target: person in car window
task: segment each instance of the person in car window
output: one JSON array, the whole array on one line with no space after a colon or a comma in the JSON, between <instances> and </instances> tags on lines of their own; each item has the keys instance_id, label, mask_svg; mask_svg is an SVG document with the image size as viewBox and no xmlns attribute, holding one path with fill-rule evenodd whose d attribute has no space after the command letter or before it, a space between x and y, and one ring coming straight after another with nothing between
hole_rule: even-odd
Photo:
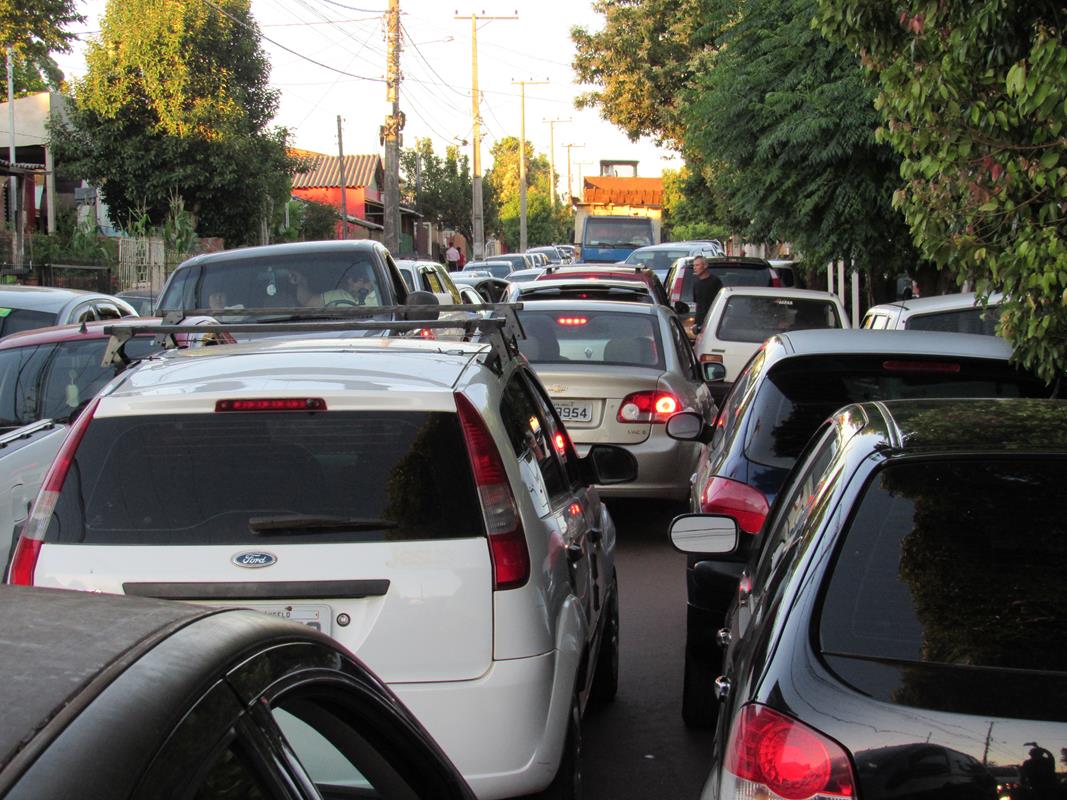
<instances>
[{"instance_id":1,"label":"person in car window","mask_svg":"<svg viewBox=\"0 0 1067 800\"><path fill-rule=\"evenodd\" d=\"M350 268L345 275L345 293L352 299L356 305L381 305L376 289L377 287L372 266L364 261ZM325 299L332 292L327 292L323 295Z\"/></svg>"},{"instance_id":2,"label":"person in car window","mask_svg":"<svg viewBox=\"0 0 1067 800\"><path fill-rule=\"evenodd\" d=\"M692 267L694 278L693 295L696 306L694 332L699 334L702 329L706 317L715 298L722 286L721 281L710 272L706 259L699 255L694 258Z\"/></svg>"},{"instance_id":3,"label":"person in car window","mask_svg":"<svg viewBox=\"0 0 1067 800\"><path fill-rule=\"evenodd\" d=\"M348 268L343 276L339 287L316 292L312 290L307 277L303 272L294 269L290 271L290 280L294 287L298 302L305 307L319 307L367 305L380 305L377 294L371 264L360 262Z\"/></svg>"}]
</instances>

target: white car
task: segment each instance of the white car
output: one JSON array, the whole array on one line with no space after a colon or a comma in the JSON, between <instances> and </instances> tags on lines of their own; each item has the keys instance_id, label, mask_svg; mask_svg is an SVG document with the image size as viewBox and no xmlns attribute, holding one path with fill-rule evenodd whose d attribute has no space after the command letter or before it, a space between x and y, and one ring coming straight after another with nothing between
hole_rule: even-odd
<instances>
[{"instance_id":1,"label":"white car","mask_svg":"<svg viewBox=\"0 0 1067 800\"><path fill-rule=\"evenodd\" d=\"M978 303L976 293L970 292L919 298L873 306L865 314L861 328L875 330L926 330L987 335L994 335L999 316L999 307L1002 297L999 293L990 295L986 306Z\"/></svg>"},{"instance_id":2,"label":"white car","mask_svg":"<svg viewBox=\"0 0 1067 800\"><path fill-rule=\"evenodd\" d=\"M484 800L543 791L580 791L580 719L590 697L611 698L618 682L618 603L614 556L617 533L593 485L634 479L634 459L621 448L602 446L580 460L540 381L499 331L487 342L441 342L409 338L272 338L154 357L113 381L80 415L43 487L13 556L11 583L248 607L310 625L334 637L368 664L416 715Z\"/></svg>"},{"instance_id":3,"label":"white car","mask_svg":"<svg viewBox=\"0 0 1067 800\"><path fill-rule=\"evenodd\" d=\"M848 328L849 320L840 299L830 292L772 287L726 286L718 292L694 344L694 350L708 380L723 381L723 386L730 385L764 340L776 334L794 330Z\"/></svg>"},{"instance_id":4,"label":"white car","mask_svg":"<svg viewBox=\"0 0 1067 800\"><path fill-rule=\"evenodd\" d=\"M432 293L442 305L460 304L464 302L462 296L445 267L437 262L430 261L398 260L396 264L407 287L411 291L423 291Z\"/></svg>"}]
</instances>

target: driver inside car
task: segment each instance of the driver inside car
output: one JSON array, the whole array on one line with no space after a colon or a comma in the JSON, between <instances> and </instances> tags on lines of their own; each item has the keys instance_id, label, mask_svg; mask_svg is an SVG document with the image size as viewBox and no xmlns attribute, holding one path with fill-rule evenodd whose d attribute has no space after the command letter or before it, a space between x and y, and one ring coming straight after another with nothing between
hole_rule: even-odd
<instances>
[{"instance_id":1,"label":"driver inside car","mask_svg":"<svg viewBox=\"0 0 1067 800\"><path fill-rule=\"evenodd\" d=\"M306 307L318 307L372 305L380 305L376 290L372 266L364 261L350 266L342 277L338 287L316 292L310 287L307 275L296 269L290 271L290 280L295 288L298 303Z\"/></svg>"}]
</instances>

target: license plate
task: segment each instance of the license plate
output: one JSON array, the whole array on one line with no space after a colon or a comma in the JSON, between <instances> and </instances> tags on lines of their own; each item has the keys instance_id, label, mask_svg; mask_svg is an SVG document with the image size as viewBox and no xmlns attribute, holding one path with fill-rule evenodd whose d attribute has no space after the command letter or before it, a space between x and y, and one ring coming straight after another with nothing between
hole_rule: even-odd
<instances>
[{"instance_id":1,"label":"license plate","mask_svg":"<svg viewBox=\"0 0 1067 800\"><path fill-rule=\"evenodd\" d=\"M557 413L562 421L566 422L591 424L593 421L593 404L590 402L576 402L564 404L558 403L555 406Z\"/></svg>"},{"instance_id":2,"label":"license plate","mask_svg":"<svg viewBox=\"0 0 1067 800\"><path fill-rule=\"evenodd\" d=\"M266 606L256 605L249 607L256 611L305 625L328 635L331 635L331 619L332 613L330 607L325 605L272 605Z\"/></svg>"}]
</instances>

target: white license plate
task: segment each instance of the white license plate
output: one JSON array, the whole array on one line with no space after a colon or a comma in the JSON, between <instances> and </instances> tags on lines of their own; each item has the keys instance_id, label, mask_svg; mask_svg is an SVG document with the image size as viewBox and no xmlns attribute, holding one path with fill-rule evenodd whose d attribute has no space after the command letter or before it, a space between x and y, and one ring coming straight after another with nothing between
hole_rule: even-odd
<instances>
[{"instance_id":1,"label":"white license plate","mask_svg":"<svg viewBox=\"0 0 1067 800\"><path fill-rule=\"evenodd\" d=\"M592 424L593 420L593 403L589 402L574 402L572 403L556 403L555 406L557 413L563 422Z\"/></svg>"},{"instance_id":2,"label":"white license plate","mask_svg":"<svg viewBox=\"0 0 1067 800\"><path fill-rule=\"evenodd\" d=\"M255 605L249 607L256 611L305 625L328 635L331 635L331 618L332 612L329 606L325 605Z\"/></svg>"}]
</instances>

